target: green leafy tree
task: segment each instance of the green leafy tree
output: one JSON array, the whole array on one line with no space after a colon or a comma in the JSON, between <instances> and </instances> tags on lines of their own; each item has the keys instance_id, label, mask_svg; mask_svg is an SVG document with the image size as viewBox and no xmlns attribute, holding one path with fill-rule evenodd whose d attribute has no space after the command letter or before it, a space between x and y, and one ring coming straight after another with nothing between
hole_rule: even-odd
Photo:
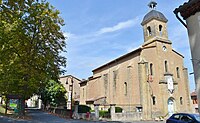
<instances>
[{"instance_id":1,"label":"green leafy tree","mask_svg":"<svg viewBox=\"0 0 200 123\"><path fill-rule=\"evenodd\" d=\"M59 54L64 51L65 45L65 38L61 29L64 24L63 19L59 17L59 11L54 9L55 8L48 3L43 0L5 0L0 2L0 89L0 93L7 94L14 94L21 95L23 99L30 97L34 93L38 91L39 87L45 86L47 81L51 79L57 81L60 73L65 72L60 68L66 66L66 58ZM24 109L23 105L21 109ZM24 115L24 110L22 110L22 111Z\"/></svg>"},{"instance_id":2,"label":"green leafy tree","mask_svg":"<svg viewBox=\"0 0 200 123\"><path fill-rule=\"evenodd\" d=\"M50 104L50 105L55 107L60 106L65 106L66 104L66 95L65 97L66 91L62 84L58 81L51 80L49 81L48 82L48 83L45 88L41 88L41 92L40 90L39 93L41 96L41 98L43 102L45 109L48 104Z\"/></svg>"}]
</instances>

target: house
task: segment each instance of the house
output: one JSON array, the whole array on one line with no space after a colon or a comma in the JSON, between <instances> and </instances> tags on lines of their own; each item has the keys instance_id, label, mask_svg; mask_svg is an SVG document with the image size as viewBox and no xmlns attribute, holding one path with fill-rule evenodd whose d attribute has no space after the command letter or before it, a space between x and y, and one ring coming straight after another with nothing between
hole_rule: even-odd
<instances>
[{"instance_id":1,"label":"house","mask_svg":"<svg viewBox=\"0 0 200 123\"><path fill-rule=\"evenodd\" d=\"M193 108L195 111L195 113L198 113L198 103L196 90L192 92L191 95L192 104Z\"/></svg>"},{"instance_id":2,"label":"house","mask_svg":"<svg viewBox=\"0 0 200 123\"><path fill-rule=\"evenodd\" d=\"M80 87L79 82L80 84L81 80L71 75L67 75L65 76L61 76L59 80L66 90L67 91L66 95L67 99L67 109L71 109L71 101L78 101L79 103L80 95Z\"/></svg>"},{"instance_id":3,"label":"house","mask_svg":"<svg viewBox=\"0 0 200 123\"><path fill-rule=\"evenodd\" d=\"M188 2L186 2L182 5L175 9L174 12L177 18L186 28L188 32L189 41L191 53L192 58L191 60L193 65L195 84L196 89L197 93L197 98L199 102L200 100L200 53L200 47L199 49L200 43L200 7L200 1L198 0L188 0ZM181 18L182 18L186 21L183 21ZM180 18L179 15L183 17ZM200 108L198 112L200 113ZM200 106L200 102L198 105Z\"/></svg>"}]
</instances>

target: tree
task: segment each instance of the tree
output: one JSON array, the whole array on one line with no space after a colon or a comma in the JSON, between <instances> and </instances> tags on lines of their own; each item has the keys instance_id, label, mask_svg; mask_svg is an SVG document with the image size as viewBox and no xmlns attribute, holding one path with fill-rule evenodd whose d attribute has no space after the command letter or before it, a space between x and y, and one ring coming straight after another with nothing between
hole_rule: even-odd
<instances>
[{"instance_id":1,"label":"tree","mask_svg":"<svg viewBox=\"0 0 200 123\"><path fill-rule=\"evenodd\" d=\"M41 98L43 102L45 109L47 105L50 104L52 106L56 106L54 107L61 106L62 106L66 104L66 95L65 97L66 91L62 84L58 81L51 80L47 82L49 83L47 84L46 84L45 88L41 88L41 91L39 93L41 96Z\"/></svg>"},{"instance_id":2,"label":"tree","mask_svg":"<svg viewBox=\"0 0 200 123\"><path fill-rule=\"evenodd\" d=\"M55 8L48 3L43 0L4 0L2 3L0 0L0 89L1 87L0 93L9 94L14 94L21 95L23 99L27 98L37 91L41 86L45 86L47 81L51 79L57 81L60 73L65 72L60 68L66 66L66 58L59 54L64 51L65 45L65 38L61 30L61 26L64 26L64 22L62 18L59 17L59 11L54 9Z\"/></svg>"}]
</instances>

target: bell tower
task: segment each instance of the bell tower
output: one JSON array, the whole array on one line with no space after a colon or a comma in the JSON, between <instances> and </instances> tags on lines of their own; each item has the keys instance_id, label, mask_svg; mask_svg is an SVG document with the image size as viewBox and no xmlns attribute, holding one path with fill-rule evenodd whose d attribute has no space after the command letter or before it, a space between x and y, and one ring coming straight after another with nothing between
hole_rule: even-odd
<instances>
[{"instance_id":1,"label":"bell tower","mask_svg":"<svg viewBox=\"0 0 200 123\"><path fill-rule=\"evenodd\" d=\"M150 11L145 15L141 24L143 27L144 38L144 42L150 41L156 38L164 39L168 39L167 26L167 21L168 21L164 15L160 12L156 10L157 3L155 1L151 1L148 5L150 9Z\"/></svg>"}]
</instances>

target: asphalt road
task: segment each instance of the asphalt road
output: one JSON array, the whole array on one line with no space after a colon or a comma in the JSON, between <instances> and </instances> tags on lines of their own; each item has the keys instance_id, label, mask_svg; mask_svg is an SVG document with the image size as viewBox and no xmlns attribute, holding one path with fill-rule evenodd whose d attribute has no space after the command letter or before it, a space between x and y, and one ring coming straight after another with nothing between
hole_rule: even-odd
<instances>
[{"instance_id":1,"label":"asphalt road","mask_svg":"<svg viewBox=\"0 0 200 123\"><path fill-rule=\"evenodd\" d=\"M0 116L0 123L107 123L105 122L114 123L165 123L165 121L158 122L154 121L144 121L128 122L117 122L101 121L93 121L77 120L65 119L49 114L48 113L37 110L29 110L29 113L28 114L31 118L31 120L20 120L9 118L4 116Z\"/></svg>"}]
</instances>

